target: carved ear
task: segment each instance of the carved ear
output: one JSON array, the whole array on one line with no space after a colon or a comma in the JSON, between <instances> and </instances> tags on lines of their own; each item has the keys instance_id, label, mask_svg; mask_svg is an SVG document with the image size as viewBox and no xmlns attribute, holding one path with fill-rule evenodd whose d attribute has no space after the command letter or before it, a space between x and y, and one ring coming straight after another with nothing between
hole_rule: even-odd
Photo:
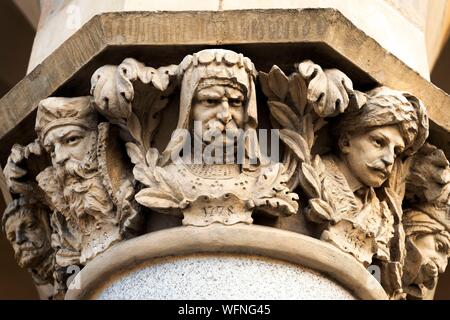
<instances>
[{"instance_id":1,"label":"carved ear","mask_svg":"<svg viewBox=\"0 0 450 320\"><path fill-rule=\"evenodd\" d=\"M345 133L340 136L338 140L338 145L340 152L344 154L348 154L350 146L350 137L348 133Z\"/></svg>"}]
</instances>

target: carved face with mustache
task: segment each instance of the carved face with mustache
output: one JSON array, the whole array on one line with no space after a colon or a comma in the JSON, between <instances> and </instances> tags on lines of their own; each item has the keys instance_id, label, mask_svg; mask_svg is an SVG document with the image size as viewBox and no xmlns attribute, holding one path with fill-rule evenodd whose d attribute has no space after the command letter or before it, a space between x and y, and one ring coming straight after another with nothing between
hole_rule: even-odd
<instances>
[{"instance_id":1,"label":"carved face with mustache","mask_svg":"<svg viewBox=\"0 0 450 320\"><path fill-rule=\"evenodd\" d=\"M432 295L437 283L439 274L444 273L447 266L447 260L450 255L450 239L439 233L431 233L427 234L421 234L407 238L406 246L407 252L407 257L404 269L403 279L402 279L405 289L409 296L414 299L433 299Z\"/></svg>"},{"instance_id":2,"label":"carved face with mustache","mask_svg":"<svg viewBox=\"0 0 450 320\"><path fill-rule=\"evenodd\" d=\"M6 221L5 228L7 238L11 243L15 253L15 257L19 265L24 268L34 268L43 260L48 257L49 252L51 249L49 238L43 221L36 217L34 215L31 211L23 209L17 212Z\"/></svg>"},{"instance_id":3,"label":"carved face with mustache","mask_svg":"<svg viewBox=\"0 0 450 320\"><path fill-rule=\"evenodd\" d=\"M339 141L339 145L342 159L348 167L350 173L361 183L370 187L380 187L388 178L392 170L393 165L396 158L405 149L405 142L397 126L392 124L391 126L378 127L369 131L363 132L358 132L351 135L347 134L343 135Z\"/></svg>"},{"instance_id":4,"label":"carved face with mustache","mask_svg":"<svg viewBox=\"0 0 450 320\"><path fill-rule=\"evenodd\" d=\"M217 143L212 137L219 137L220 142L225 146L235 143L232 135L236 136L238 129L243 128L245 114L244 103L245 97L241 90L231 86L221 85L214 85L198 90L194 98L192 106L192 120L194 123L194 134L196 138L201 140L204 144ZM196 120L200 125L195 124Z\"/></svg>"}]
</instances>

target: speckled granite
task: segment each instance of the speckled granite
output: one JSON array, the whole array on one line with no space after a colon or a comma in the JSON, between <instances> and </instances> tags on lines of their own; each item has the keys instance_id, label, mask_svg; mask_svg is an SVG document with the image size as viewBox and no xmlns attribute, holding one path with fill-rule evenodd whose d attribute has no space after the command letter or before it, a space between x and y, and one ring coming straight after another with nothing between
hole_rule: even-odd
<instances>
[{"instance_id":1,"label":"speckled granite","mask_svg":"<svg viewBox=\"0 0 450 320\"><path fill-rule=\"evenodd\" d=\"M178 300L195 299L233 299L237 300L256 299L332 299L354 300L354 296L338 284L312 270L281 261L254 256L234 255L195 255L187 257L160 259L155 263L129 273L114 282L99 295L97 299L174 299Z\"/></svg>"}]
</instances>

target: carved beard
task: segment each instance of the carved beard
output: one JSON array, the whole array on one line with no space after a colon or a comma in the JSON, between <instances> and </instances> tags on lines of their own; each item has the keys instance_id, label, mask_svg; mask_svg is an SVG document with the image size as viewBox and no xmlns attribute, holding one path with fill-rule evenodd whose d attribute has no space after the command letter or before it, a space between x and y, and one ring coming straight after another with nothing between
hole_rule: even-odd
<instances>
[{"instance_id":1,"label":"carved beard","mask_svg":"<svg viewBox=\"0 0 450 320\"><path fill-rule=\"evenodd\" d=\"M42 253L45 243L43 242L31 241L27 241L18 248L20 249L15 252L15 258L21 268L33 268L37 266L45 257L46 251Z\"/></svg>"},{"instance_id":2,"label":"carved beard","mask_svg":"<svg viewBox=\"0 0 450 320\"><path fill-rule=\"evenodd\" d=\"M72 159L67 160L64 164L55 168L57 179L62 187L64 199L68 208L68 213L64 214L66 218L75 217L78 219L87 215L93 216L96 220L105 219L114 221L116 220L109 217L113 207L111 200L104 186L98 170L98 166L97 157L95 151L95 143L83 161Z\"/></svg>"}]
</instances>

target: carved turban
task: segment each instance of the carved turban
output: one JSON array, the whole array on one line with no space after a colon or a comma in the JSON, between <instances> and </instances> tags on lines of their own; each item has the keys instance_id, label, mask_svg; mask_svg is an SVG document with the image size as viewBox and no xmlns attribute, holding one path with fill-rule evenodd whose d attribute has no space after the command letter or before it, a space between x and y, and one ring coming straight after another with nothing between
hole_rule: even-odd
<instances>
[{"instance_id":1,"label":"carved turban","mask_svg":"<svg viewBox=\"0 0 450 320\"><path fill-rule=\"evenodd\" d=\"M449 207L446 205L441 206L434 204L423 204L417 206L415 209L405 212L403 218L402 222L407 236L418 234L440 233L446 236L450 241L450 216Z\"/></svg>"},{"instance_id":2,"label":"carved turban","mask_svg":"<svg viewBox=\"0 0 450 320\"><path fill-rule=\"evenodd\" d=\"M350 133L367 130L376 127L393 125L397 125L405 142L405 151L409 154L416 152L424 143L427 139L429 126L427 112L424 106L420 100L408 93L397 91L384 87L380 87L367 92L367 102L360 109L349 111L342 115L340 121L336 123L336 134L339 136L345 133Z\"/></svg>"},{"instance_id":3,"label":"carved turban","mask_svg":"<svg viewBox=\"0 0 450 320\"><path fill-rule=\"evenodd\" d=\"M95 129L97 125L96 116L96 112L91 103L91 97L85 96L87 97L65 98L53 97L42 100L38 106L35 129L39 138L43 141L47 133L53 128L70 124L71 125L76 125L91 130Z\"/></svg>"}]
</instances>

